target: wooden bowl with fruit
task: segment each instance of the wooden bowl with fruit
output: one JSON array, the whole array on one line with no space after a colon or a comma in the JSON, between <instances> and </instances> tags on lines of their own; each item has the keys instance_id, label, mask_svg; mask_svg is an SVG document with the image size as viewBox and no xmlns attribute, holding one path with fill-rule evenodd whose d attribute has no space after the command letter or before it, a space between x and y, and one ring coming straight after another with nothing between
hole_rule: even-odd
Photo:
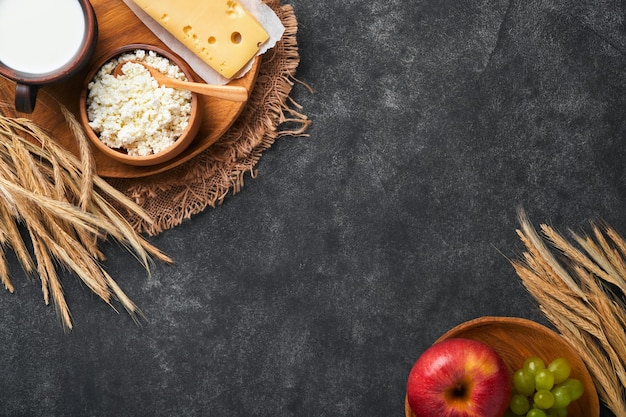
<instances>
[{"instance_id":1,"label":"wooden bowl with fruit","mask_svg":"<svg viewBox=\"0 0 626 417\"><path fill-rule=\"evenodd\" d=\"M573 347L555 332L535 322L520 318L498 317L482 317L461 324L443 334L422 356L443 342L449 346L447 354L453 361L466 355L471 347L454 346L455 341L469 340L479 342L497 354L505 366L511 391L501 395L510 397L505 411L492 411L495 417L512 416L599 417L600 413L599 399L592 379L585 365ZM460 388L463 395L467 395L466 388L474 390L478 383L493 391L484 397L484 401L475 394L473 398L465 398L465 403L487 403L495 394L502 379L493 378L492 386L478 381L482 376L465 377L467 384ZM419 417L418 413L412 410L409 397L416 389L410 385L424 384L428 376L424 375L413 375L418 364L422 360L421 356L410 373L405 402L405 417ZM527 399L532 410L534 401L541 411L524 411ZM450 401L444 400L440 406L445 407ZM462 360L457 360L458 364L450 366L461 367ZM431 362L440 360L433 354ZM432 415L441 413L441 408ZM547 395L544 391L549 391L553 395ZM430 391L438 390L431 386ZM516 409L517 413L513 413L512 408ZM414 397L410 400L415 403Z\"/></svg>"}]
</instances>

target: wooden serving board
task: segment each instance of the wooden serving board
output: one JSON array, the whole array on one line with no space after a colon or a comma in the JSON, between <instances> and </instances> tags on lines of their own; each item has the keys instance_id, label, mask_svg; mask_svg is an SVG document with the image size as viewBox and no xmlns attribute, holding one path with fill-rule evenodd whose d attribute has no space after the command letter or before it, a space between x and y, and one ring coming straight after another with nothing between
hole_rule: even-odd
<instances>
[{"instance_id":1,"label":"wooden serving board","mask_svg":"<svg viewBox=\"0 0 626 417\"><path fill-rule=\"evenodd\" d=\"M64 117L60 111L59 103L65 106L79 119L79 95L86 82L87 74L99 59L114 49L129 44L140 43L156 45L169 50L135 15L121 0L91 0L98 21L99 31L98 43L92 58L85 68L67 81L44 87L39 91L35 111L28 115L20 114L21 117L29 117L39 125L50 132L55 139L74 154L78 155L78 147L68 128ZM208 97L200 97L203 113L201 126L194 142L180 155L174 159L160 165L143 167L127 165L110 158L92 146L97 172L100 176L114 178L135 178L148 176L165 171L179 165L195 156L217 141L228 129L243 110L245 103L235 102ZM258 74L260 59L257 57L251 70L242 78L232 81L230 85L239 85L251 90ZM15 84L11 81L0 77L0 101L13 104Z\"/></svg>"}]
</instances>

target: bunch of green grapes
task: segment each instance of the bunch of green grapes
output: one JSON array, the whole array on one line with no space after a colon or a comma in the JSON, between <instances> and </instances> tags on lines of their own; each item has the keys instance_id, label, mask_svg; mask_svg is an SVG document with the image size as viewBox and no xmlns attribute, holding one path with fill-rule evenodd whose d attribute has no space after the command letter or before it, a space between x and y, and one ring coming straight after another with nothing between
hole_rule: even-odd
<instances>
[{"instance_id":1,"label":"bunch of green grapes","mask_svg":"<svg viewBox=\"0 0 626 417\"><path fill-rule=\"evenodd\" d=\"M514 416L537 417L566 417L568 405L582 396L584 389L583 384L578 379L570 378L571 364L564 358L556 358L546 366L543 360L535 355L526 359L522 368L515 372L513 378L513 393L510 403L509 411Z\"/></svg>"}]
</instances>

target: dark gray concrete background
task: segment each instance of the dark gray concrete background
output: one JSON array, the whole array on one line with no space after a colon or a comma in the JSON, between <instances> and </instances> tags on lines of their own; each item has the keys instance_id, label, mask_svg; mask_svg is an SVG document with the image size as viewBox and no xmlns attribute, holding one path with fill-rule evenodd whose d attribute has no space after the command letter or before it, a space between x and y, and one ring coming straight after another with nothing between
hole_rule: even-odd
<instances>
[{"instance_id":1,"label":"dark gray concrete background","mask_svg":"<svg viewBox=\"0 0 626 417\"><path fill-rule=\"evenodd\" d=\"M297 77L315 88L313 94L297 84L293 96L313 122L307 138L284 138L262 156L256 179L247 178L242 192L151 240L175 259L175 266L157 264L150 279L127 252L113 244L103 246L109 257L106 268L147 315L141 327L96 299L74 276L65 275L64 285L76 325L74 332L65 335L52 307L44 307L38 282L26 280L15 260L11 262L16 294L1 293L0 416L402 416L405 380L413 362L440 334L463 321L485 315L525 317L546 323L533 300L527 295L507 259L517 257L523 248L516 235L516 210L523 206L534 223L548 222L560 230L585 228L590 220L603 219L626 235L625 121L626 105L626 2L607 0L446 0L330 1L290 0L298 17L301 61Z\"/></svg>"}]
</instances>

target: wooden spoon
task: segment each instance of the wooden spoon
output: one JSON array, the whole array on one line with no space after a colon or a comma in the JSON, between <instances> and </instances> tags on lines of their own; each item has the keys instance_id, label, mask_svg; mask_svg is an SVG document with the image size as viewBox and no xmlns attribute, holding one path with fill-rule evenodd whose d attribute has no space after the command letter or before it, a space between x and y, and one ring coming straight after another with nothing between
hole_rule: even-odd
<instances>
[{"instance_id":1,"label":"wooden spoon","mask_svg":"<svg viewBox=\"0 0 626 417\"><path fill-rule=\"evenodd\" d=\"M158 70L142 62L134 60L119 62L114 70L114 76L117 77L123 74L123 65L128 62L136 63L144 66L158 83L159 85L174 88L186 90L200 94L233 101L244 102L248 100L248 92L246 88L239 86L214 85L203 83L184 81L170 78L163 74Z\"/></svg>"}]
</instances>

